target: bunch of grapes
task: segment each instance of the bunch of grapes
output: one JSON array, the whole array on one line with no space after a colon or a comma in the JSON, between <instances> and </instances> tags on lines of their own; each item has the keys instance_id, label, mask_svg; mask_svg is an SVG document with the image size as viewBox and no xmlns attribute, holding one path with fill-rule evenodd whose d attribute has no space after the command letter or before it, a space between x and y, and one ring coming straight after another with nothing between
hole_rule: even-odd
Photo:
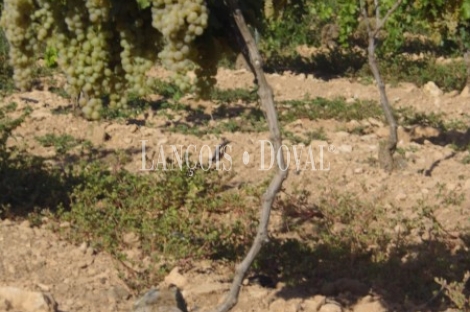
<instances>
[{"instance_id":1,"label":"bunch of grapes","mask_svg":"<svg viewBox=\"0 0 470 312\"><path fill-rule=\"evenodd\" d=\"M92 0L5 0L1 22L10 45L10 60L13 66L15 82L20 89L30 89L32 71L37 57L46 44L55 47L58 52L58 64L65 74L67 79L66 93L76 99L85 117L92 119L99 119L105 104L117 109L126 105L129 95L144 96L148 91L152 81L145 75L160 57L165 67L175 73L175 81L179 88L186 92L199 90L201 85L213 85L214 81L203 77L214 75L214 70L207 71L201 68L201 57L195 49L195 39L203 34L208 24L208 10L204 0L152 0L148 7L142 8L137 1ZM191 80L188 74L192 70L203 80Z\"/></svg>"},{"instance_id":2,"label":"bunch of grapes","mask_svg":"<svg viewBox=\"0 0 470 312\"><path fill-rule=\"evenodd\" d=\"M161 32L164 38L164 49L158 54L165 67L173 72L175 82L180 89L184 91L195 91L196 82L191 80L187 74L189 71L197 69L196 63L191 60L197 53L194 47L194 42L197 36L201 36L208 24L208 10L203 0L153 0L152 15L153 21L152 25Z\"/></svg>"},{"instance_id":3,"label":"bunch of grapes","mask_svg":"<svg viewBox=\"0 0 470 312\"><path fill-rule=\"evenodd\" d=\"M10 48L9 53L10 62L14 68L14 80L18 87L23 90L30 88L30 83L29 78L32 73L31 69L34 62L34 54L38 47L38 37L34 28L38 18L43 14L35 14L36 10L35 6L32 0L25 0L11 1L5 0L1 22L1 26L5 29L5 35L13 48Z\"/></svg>"}]
</instances>

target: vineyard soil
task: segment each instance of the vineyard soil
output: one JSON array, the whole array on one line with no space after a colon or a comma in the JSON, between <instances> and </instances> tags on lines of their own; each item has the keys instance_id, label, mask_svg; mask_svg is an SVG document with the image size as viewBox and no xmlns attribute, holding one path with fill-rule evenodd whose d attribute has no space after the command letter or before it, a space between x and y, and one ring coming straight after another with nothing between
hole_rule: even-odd
<instances>
[{"instance_id":1,"label":"vineyard soil","mask_svg":"<svg viewBox=\"0 0 470 312\"><path fill-rule=\"evenodd\" d=\"M286 194L297 188L304 188L312 193L312 198L319 196L324 188L359 194L361 200L380 204L390 211L398 207L406 213L413 214L411 208L421 200L432 202L439 191L448 194L468 194L470 190L470 167L464 160L470 156L468 151L456 151L449 143L467 145L470 141L469 131L441 133L439 129L424 125L399 128L399 148L402 152L399 168L391 175L379 169L376 161L379 140L389 134L382 120L369 118L345 122L338 120L318 120L298 119L284 126L286 130L300 137L323 127L325 138L311 141L316 170L302 162L302 168L296 168L292 146L298 143L285 139L284 143L290 148L290 174L284 185ZM41 146L34 138L48 133L67 134L77 138L90 140L94 145L112 151L119 149L133 150L131 161L125 165L127 170L139 174L142 168L142 140L146 140L148 158L158 160L158 145L164 145L169 154L171 145L216 146L224 137L231 142L232 169L236 174L232 181L234 189L243 183L258 183L269 178L269 171L259 170L262 161L260 140L269 140L267 132L228 132L218 135L197 136L167 131L169 125L186 124L194 128L196 120L189 118L187 111L178 111L166 116L153 111L141 115L132 122L91 122L70 114L56 114L52 111L70 104L68 100L48 91L15 93L3 99L4 103L17 102L18 110L28 104L33 108L31 115L14 133L16 139L9 143L25 145L30 153L42 156L53 156L54 148ZM47 229L47 222L40 228L30 228L26 222L3 220L0 224L0 286L16 286L24 289L49 291L58 303L60 311L129 311L137 296L120 279L113 259L105 253L95 253L84 245L75 247ZM324 288L337 281L322 281L307 288L290 288L279 282L275 288L264 288L257 284L244 285L235 311L340 311L335 302L339 302L344 311L382 311L411 309L405 303L383 298L379 288L357 296L354 302L345 303L341 299L342 293L328 294ZM359 100L378 100L376 85L340 79L327 81L319 80L311 76L284 73L267 75L277 101L322 97L332 99L343 96L349 104ZM410 83L386 88L393 108L412 107L418 112L444 114L447 121L459 121L469 126L470 108L470 92L441 93L430 84L421 89ZM204 261L180 272L179 281L192 312L197 307L202 311L216 304L230 285L233 267ZM435 212L437 220L450 233L448 242L455 251L468 249L465 242L459 238L459 229L469 225L469 199L457 204L445 206ZM221 89L236 88L252 88L253 77L248 71L219 69L217 88ZM196 109L202 105L202 114L209 119L221 104L206 101L201 103L187 96L180 101ZM275 234L283 226L282 212L274 210L270 226ZM228 122L233 118L214 118L208 122L209 128ZM240 111L257 107L257 103L246 103L239 101L236 105ZM302 225L302 231L315 231L313 219ZM167 72L155 68L151 74L163 78L167 77ZM324 146L322 158L324 171L319 169L320 146ZM347 284L361 285L367 281L342 281ZM296 237L296 232L288 231L278 235ZM247 165L243 162L245 153L251 156ZM38 103L25 103L24 98L36 100ZM362 133L354 134L353 128L362 128ZM265 155L265 164L269 163L270 155ZM205 148L203 154L212 152ZM346 289L353 294L356 289Z\"/></svg>"}]
</instances>

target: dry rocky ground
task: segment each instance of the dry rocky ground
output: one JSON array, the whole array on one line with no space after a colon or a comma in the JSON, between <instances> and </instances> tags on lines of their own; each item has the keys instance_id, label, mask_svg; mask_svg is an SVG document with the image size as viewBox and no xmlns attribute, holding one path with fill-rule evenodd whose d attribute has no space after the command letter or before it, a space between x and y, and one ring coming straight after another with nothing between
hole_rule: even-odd
<instances>
[{"instance_id":1,"label":"dry rocky ground","mask_svg":"<svg viewBox=\"0 0 470 312\"><path fill-rule=\"evenodd\" d=\"M346 122L334 120L314 121L299 119L286 126L287 130L299 135L317 129L324 128L327 139L311 141L317 170L296 170L291 142L285 141L291 148L290 176L284 183L287 192L299 187L310 191L315 198L324 187L359 194L361 199L383 204L387 208L400 207L405 211L421 200L433 202L440 189L447 194L467 193L470 189L470 174L464 161L469 151L457 152L444 142L452 136L462 144L468 144L470 136L467 132L444 134L431 127L421 126L399 129L399 148L404 151L402 167L391 174L382 171L376 165L378 141L387 135L387 129L381 121L372 119ZM50 294L58 304L59 311L129 311L137 297L120 279L112 257L104 253L97 253L85 243L80 246L71 245L47 229L47 223L39 228L31 228L28 223L3 220L0 224L0 311L40 311L40 308L14 307L5 295L7 286ZM55 150L40 146L34 137L50 133L65 134L89 140L94 144L109 150L134 149L133 159L125 168L137 174L142 166L141 140L146 140L148 161L158 158L158 145L180 144L201 146L207 144L213 147L221 141L221 136L209 135L200 137L166 132L167 123L187 122L184 112L168 121L164 116L151 112L137 118L141 124L121 122L90 122L69 114L53 114L51 110L70 105L68 100L47 91L35 91L26 93L16 93L3 99L3 103L18 102L20 108L27 104L34 108L30 118L15 131L16 143L25 144L31 153L43 156L52 156ZM342 307L337 294L330 296L319 291L304 289L286 290L285 285L280 283L273 289L254 284L243 286L239 303L233 311L383 311L404 309L402 305L395 306L383 300L373 291L360 295L357 301ZM359 99L378 100L378 95L375 86L339 79L324 81L308 76L286 73L267 75L277 100L303 99L307 96L331 98L344 97L351 103ZM207 262L198 263L188 271L171 273L167 280L181 287L191 311L202 311L216 304L228 288L233 267ZM387 88L389 98L394 107L411 107L422 112L445 113L449 120L459 120L468 125L470 106L470 93L443 93L431 83L420 89L410 83ZM237 172L233 183L258 183L268 177L268 172L260 170L260 140L266 140L270 137L264 132L250 134L236 132L223 134L231 143L232 168ZM452 242L455 250L467 250L467 246L458 236L457 229L468 225L469 203L467 198L458 205L444 206L436 211L436 216L442 226L456 237ZM253 78L251 74L243 70L233 71L220 69L218 76L218 88L252 88ZM353 280L339 280L329 285L353 293L366 286ZM207 102L197 103L187 97L183 101L195 107L202 104L204 112L210 116L219 104ZM274 229L282 223L280 214L274 212L271 225ZM347 131L359 126L366 128L366 134L354 134ZM326 170L319 170L321 145L325 146L323 163ZM242 160L245 150L252 157L246 166ZM26 103L22 98L37 99L37 103ZM155 70L155 75L165 77L164 71ZM228 121L214 119L209 125ZM241 108L255 104L237 103ZM432 139L440 136L442 144Z\"/></svg>"}]
</instances>

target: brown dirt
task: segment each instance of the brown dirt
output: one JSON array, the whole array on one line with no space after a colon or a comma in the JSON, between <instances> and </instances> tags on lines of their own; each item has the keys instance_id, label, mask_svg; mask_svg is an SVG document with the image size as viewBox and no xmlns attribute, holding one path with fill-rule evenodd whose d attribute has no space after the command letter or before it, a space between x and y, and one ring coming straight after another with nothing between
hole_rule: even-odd
<instances>
[{"instance_id":1,"label":"brown dirt","mask_svg":"<svg viewBox=\"0 0 470 312\"><path fill-rule=\"evenodd\" d=\"M312 121L299 119L286 127L297 135L323 127L328 138L327 142L315 141L310 143L315 152L316 170L296 170L292 158L290 175L284 185L288 191L299 185L317 196L324 186L361 194L361 199L382 203L387 207L409 208L419 200L432 200L440 184L444 184L447 190L467 193L470 189L470 174L467 166L461 161L469 152L454 152L446 143L439 145L431 138L442 134L430 127L400 128L399 147L408 150L405 155L406 162L401 169L389 175L370 163L377 158L378 141L388 133L381 121L372 119L344 123L333 120ZM0 223L0 284L47 291L55 297L61 311L129 311L136 295L120 280L112 258L105 253L96 253L86 245L74 246L64 241L43 227L31 229L26 223L16 223L6 220ZM137 173L141 167L141 140L147 140L147 151L150 159L159 144L208 145L214 146L220 142L220 137L213 135L198 137L166 132L164 117L152 114L136 118L146 125L140 126L123 122L90 122L69 114L52 114L52 110L69 105L67 100L45 90L23 93L16 93L3 99L4 104L15 100L21 107L27 104L21 97L34 99L39 102L31 105L34 110L30 118L14 132L18 142L27 146L31 153L43 156L53 156L53 149L41 147L34 138L48 133L65 134L89 140L94 144L111 151L119 149L134 149L133 160L125 168ZM351 101L358 99L379 99L375 85L366 85L342 79L323 81L310 76L285 73L268 75L269 82L273 88L277 100L302 99L306 96L331 98L342 96ZM286 296L279 296L285 290L280 282L275 290L255 285L243 286L236 311L313 311L323 305L320 311L328 311L334 303L325 303L331 299L313 294L305 295L306 289L298 289ZM457 119L468 123L469 95L452 93L433 96L410 83L387 88L390 101L395 107L410 106L419 111L445 113L449 119ZM183 289L191 309L198 307L204 310L217 303L228 286L233 268L215 263L204 262L181 274L188 280ZM258 140L269 140L268 133L245 134L237 132L223 135L232 142L233 169L237 172L234 183L257 183L268 177L269 171L260 171L260 147ZM436 213L439 220L450 232L467 222L469 214L469 202L466 198L463 205L454 209L444 208ZM219 88L252 87L253 76L245 70L232 71L221 69L217 78ZM381 311L379 300L372 295L362 297L363 311ZM348 133L346 130L359 124L365 126L369 134L360 136ZM218 107L215 103L196 103L191 99L186 99L192 106L203 105L205 113L209 114ZM325 145L325 168L329 162L330 171L319 170L320 145ZM453 133L446 135L460 138L462 144L470 140L469 134ZM242 163L245 150L254 157L247 166ZM273 214L272 227L281 222L279 215ZM185 115L175 116L173 121L185 121ZM165 77L163 70L155 70L154 75ZM351 305L350 310L361 311Z\"/></svg>"}]
</instances>

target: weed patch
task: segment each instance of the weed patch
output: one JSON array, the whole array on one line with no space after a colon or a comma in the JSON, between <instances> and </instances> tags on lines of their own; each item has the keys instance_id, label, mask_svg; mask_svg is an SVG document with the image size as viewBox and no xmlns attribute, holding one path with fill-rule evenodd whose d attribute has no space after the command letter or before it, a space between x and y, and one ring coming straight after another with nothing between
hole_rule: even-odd
<instances>
[{"instance_id":1,"label":"weed patch","mask_svg":"<svg viewBox=\"0 0 470 312\"><path fill-rule=\"evenodd\" d=\"M105 166L96 162L87 166L83 172L84 183L75 188L71 196L72 201L70 211L64 211L60 218L64 221L68 221L72 226L65 234L70 239L77 242L90 241L97 250L106 250L120 260L139 263L143 258L152 259L153 263L166 259L189 259L210 258L235 260L243 256L255 233L256 216L254 207L247 207L240 195L224 192L227 176L221 176L215 171L196 170L193 176L188 175L189 168L177 169L170 171L162 171L154 175L135 175L123 170L110 172ZM139 260L127 258L125 251L130 248L124 238L127 233L133 233L137 238L141 252ZM145 287L160 277L157 271L150 272L147 279L141 287Z\"/></svg>"},{"instance_id":2,"label":"weed patch","mask_svg":"<svg viewBox=\"0 0 470 312\"><path fill-rule=\"evenodd\" d=\"M375 101L363 101L359 100L348 104L344 98L338 98L333 100L317 97L319 98L308 100L294 100L281 102L278 107L281 122L292 122L298 119L305 118L312 120L321 119L335 119L343 121L358 120L366 119L371 117L381 119L383 119L383 114L380 106Z\"/></svg>"}]
</instances>

